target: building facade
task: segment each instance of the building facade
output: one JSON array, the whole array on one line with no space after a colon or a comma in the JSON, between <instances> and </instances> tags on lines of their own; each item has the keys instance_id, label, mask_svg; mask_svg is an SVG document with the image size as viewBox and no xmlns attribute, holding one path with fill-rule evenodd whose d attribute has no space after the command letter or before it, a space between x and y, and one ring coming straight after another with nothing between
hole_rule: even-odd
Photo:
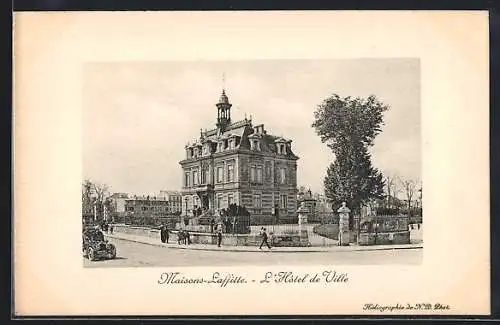
<instances>
[{"instance_id":1,"label":"building facade","mask_svg":"<svg viewBox=\"0 0 500 325\"><path fill-rule=\"evenodd\" d=\"M235 122L231 120L231 105L224 89L217 104L217 117L215 128L200 132L199 139L185 146L186 158L180 162L183 174L182 205L182 215L191 216L194 210L210 211L217 215L221 209L227 209L230 204L245 206L250 213L252 222L256 223L273 221L278 222L292 221L296 217L297 197L297 156L292 152L291 140L269 134L263 124L253 125L251 119L245 119Z\"/></svg>"},{"instance_id":2,"label":"building facade","mask_svg":"<svg viewBox=\"0 0 500 325\"><path fill-rule=\"evenodd\" d=\"M125 209L127 216L134 217L134 218L145 217L166 216L170 214L169 211L168 202L166 198L162 196L133 196L125 200Z\"/></svg>"},{"instance_id":3,"label":"building facade","mask_svg":"<svg viewBox=\"0 0 500 325\"><path fill-rule=\"evenodd\" d=\"M160 191L160 197L165 197L166 201L167 199L168 212L174 214L180 214L182 210L182 195L180 192L176 191L168 191L162 190L164 191Z\"/></svg>"},{"instance_id":4,"label":"building facade","mask_svg":"<svg viewBox=\"0 0 500 325\"><path fill-rule=\"evenodd\" d=\"M121 214L125 212L125 202L127 198L128 200L128 195L125 193L113 193L109 198L112 203L112 205L114 212Z\"/></svg>"}]
</instances>

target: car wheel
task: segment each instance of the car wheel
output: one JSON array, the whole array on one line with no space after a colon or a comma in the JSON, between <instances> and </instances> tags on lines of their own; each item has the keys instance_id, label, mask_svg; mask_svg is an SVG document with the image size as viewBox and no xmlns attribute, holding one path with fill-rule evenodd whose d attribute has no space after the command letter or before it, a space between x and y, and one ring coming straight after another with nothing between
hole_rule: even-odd
<instances>
[{"instance_id":1,"label":"car wheel","mask_svg":"<svg viewBox=\"0 0 500 325\"><path fill-rule=\"evenodd\" d=\"M88 250L88 252L87 252L89 260L93 261L97 260L96 259L95 253L93 249L89 247Z\"/></svg>"}]
</instances>

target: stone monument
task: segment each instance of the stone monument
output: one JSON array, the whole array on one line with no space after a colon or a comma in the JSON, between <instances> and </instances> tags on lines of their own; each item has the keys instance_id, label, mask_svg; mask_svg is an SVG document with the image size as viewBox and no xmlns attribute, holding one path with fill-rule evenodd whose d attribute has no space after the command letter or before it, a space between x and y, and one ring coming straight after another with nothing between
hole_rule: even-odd
<instances>
[{"instance_id":1,"label":"stone monument","mask_svg":"<svg viewBox=\"0 0 500 325\"><path fill-rule=\"evenodd\" d=\"M350 209L346 207L346 202L343 202L342 205L337 211L339 214L339 229L338 244L341 246L348 246L350 242L349 218Z\"/></svg>"},{"instance_id":2,"label":"stone monument","mask_svg":"<svg viewBox=\"0 0 500 325\"><path fill-rule=\"evenodd\" d=\"M308 231L306 227L305 226L308 222L308 215L310 212L308 208L306 207L305 202L302 202L298 210L296 211L298 214L299 236L300 246L309 246L310 244L308 238Z\"/></svg>"},{"instance_id":3,"label":"stone monument","mask_svg":"<svg viewBox=\"0 0 500 325\"><path fill-rule=\"evenodd\" d=\"M298 217L298 224L300 225L307 224L308 222L308 215L310 211L309 210L306 206L305 202L302 202L298 210L297 209Z\"/></svg>"}]
</instances>

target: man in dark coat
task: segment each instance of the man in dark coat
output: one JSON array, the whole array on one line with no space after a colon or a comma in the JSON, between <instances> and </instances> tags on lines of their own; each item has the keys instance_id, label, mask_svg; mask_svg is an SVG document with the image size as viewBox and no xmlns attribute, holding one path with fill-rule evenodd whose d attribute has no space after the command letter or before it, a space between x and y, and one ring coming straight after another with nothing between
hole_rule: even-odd
<instances>
[{"instance_id":1,"label":"man in dark coat","mask_svg":"<svg viewBox=\"0 0 500 325\"><path fill-rule=\"evenodd\" d=\"M168 243L169 234L168 231L167 227L164 225L162 225L160 229L160 234L161 242L164 243Z\"/></svg>"},{"instance_id":2,"label":"man in dark coat","mask_svg":"<svg viewBox=\"0 0 500 325\"><path fill-rule=\"evenodd\" d=\"M222 233L220 229L217 234L217 237L218 247L221 247L222 237Z\"/></svg>"},{"instance_id":3,"label":"man in dark coat","mask_svg":"<svg viewBox=\"0 0 500 325\"><path fill-rule=\"evenodd\" d=\"M167 226L168 225L163 226L165 227L165 235L166 243L170 242L169 241L169 234L170 232Z\"/></svg>"},{"instance_id":4,"label":"man in dark coat","mask_svg":"<svg viewBox=\"0 0 500 325\"><path fill-rule=\"evenodd\" d=\"M268 242L268 236L266 230L266 228L261 228L261 231L262 241L259 247L259 249L262 249L263 244L265 243L270 250L271 248L271 247Z\"/></svg>"}]
</instances>

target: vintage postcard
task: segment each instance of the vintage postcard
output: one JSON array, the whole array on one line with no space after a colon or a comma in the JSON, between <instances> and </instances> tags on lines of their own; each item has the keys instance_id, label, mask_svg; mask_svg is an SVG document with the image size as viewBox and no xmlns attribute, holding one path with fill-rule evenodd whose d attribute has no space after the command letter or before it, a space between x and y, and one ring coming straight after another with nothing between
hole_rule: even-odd
<instances>
[{"instance_id":1,"label":"vintage postcard","mask_svg":"<svg viewBox=\"0 0 500 325\"><path fill-rule=\"evenodd\" d=\"M16 13L14 28L14 176L15 180L14 279L15 315L345 315L447 315L489 313L488 17L486 12L134 12Z\"/></svg>"}]
</instances>

